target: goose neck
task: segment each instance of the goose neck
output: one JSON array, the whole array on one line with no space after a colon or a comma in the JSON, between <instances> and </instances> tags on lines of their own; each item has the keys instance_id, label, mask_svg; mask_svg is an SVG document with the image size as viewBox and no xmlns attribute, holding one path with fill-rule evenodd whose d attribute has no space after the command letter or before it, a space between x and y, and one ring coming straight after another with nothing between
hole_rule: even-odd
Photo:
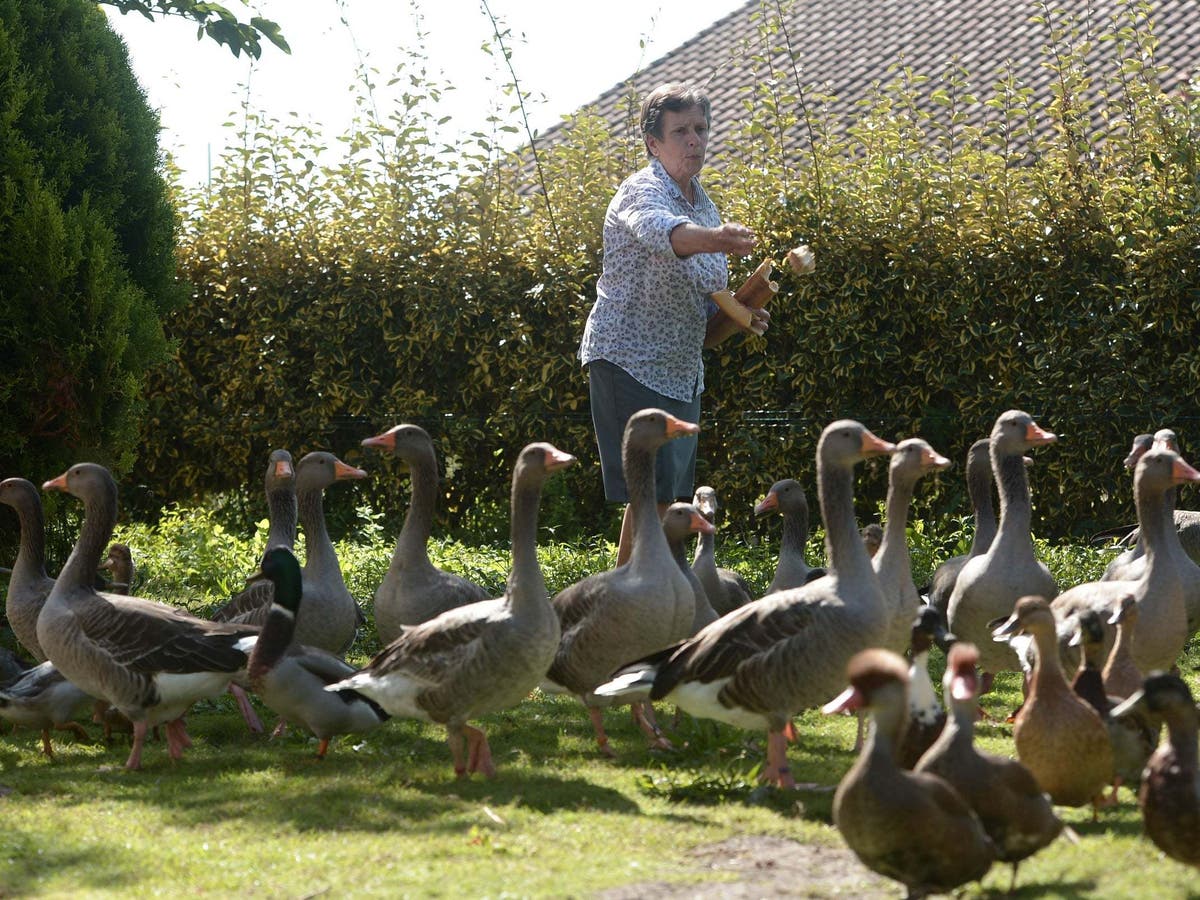
<instances>
[{"instance_id":1,"label":"goose neck","mask_svg":"<svg viewBox=\"0 0 1200 900\"><path fill-rule=\"evenodd\" d=\"M542 487L542 480L527 476L522 479L515 479L511 497L511 539L512 567L508 580L507 594L515 609L527 602L546 601L547 593L542 572L537 557L537 527Z\"/></svg>"},{"instance_id":2,"label":"goose neck","mask_svg":"<svg viewBox=\"0 0 1200 900\"><path fill-rule=\"evenodd\" d=\"M269 528L267 548L282 545L294 550L298 515L296 494L293 488L269 490L267 494Z\"/></svg>"},{"instance_id":3,"label":"goose neck","mask_svg":"<svg viewBox=\"0 0 1200 900\"><path fill-rule=\"evenodd\" d=\"M56 581L75 587L93 589L96 570L105 548L111 537L116 524L117 506L117 488L111 480L100 483L84 497L84 518L79 537Z\"/></svg>"},{"instance_id":4,"label":"goose neck","mask_svg":"<svg viewBox=\"0 0 1200 900\"><path fill-rule=\"evenodd\" d=\"M332 542L329 537L323 507L324 488L319 487L300 491L297 496L299 519L305 533L306 551L309 566L314 561L337 560Z\"/></svg>"},{"instance_id":5,"label":"goose neck","mask_svg":"<svg viewBox=\"0 0 1200 900\"><path fill-rule=\"evenodd\" d=\"M655 483L654 449L649 449L626 442L623 454L623 463L631 510L633 532L630 564L635 566L649 564L670 557L670 552L657 510Z\"/></svg>"},{"instance_id":6,"label":"goose neck","mask_svg":"<svg viewBox=\"0 0 1200 900\"><path fill-rule=\"evenodd\" d=\"M997 479L1000 502L1000 513L997 534L1001 539L1012 536L1029 534L1031 521L1031 502L1028 478L1023 457L1019 454L1004 454L997 458Z\"/></svg>"},{"instance_id":7,"label":"goose neck","mask_svg":"<svg viewBox=\"0 0 1200 900\"><path fill-rule=\"evenodd\" d=\"M45 576L45 535L44 514L40 500L34 495L30 495L30 502L21 504L16 509L18 515L20 532L18 553L13 565L13 578L33 578Z\"/></svg>"},{"instance_id":8,"label":"goose neck","mask_svg":"<svg viewBox=\"0 0 1200 900\"><path fill-rule=\"evenodd\" d=\"M903 478L898 482L893 478L889 485L886 506L886 520L882 540L877 554L876 565L876 572L887 572L890 578L911 580L911 565L906 534L908 512L915 490L915 484Z\"/></svg>"},{"instance_id":9,"label":"goose neck","mask_svg":"<svg viewBox=\"0 0 1200 900\"><path fill-rule=\"evenodd\" d=\"M831 566L838 574L839 578L873 578L874 574L869 557L858 532L853 505L853 467L849 465L823 465L818 474L818 494L823 519L826 524L826 550Z\"/></svg>"}]
</instances>

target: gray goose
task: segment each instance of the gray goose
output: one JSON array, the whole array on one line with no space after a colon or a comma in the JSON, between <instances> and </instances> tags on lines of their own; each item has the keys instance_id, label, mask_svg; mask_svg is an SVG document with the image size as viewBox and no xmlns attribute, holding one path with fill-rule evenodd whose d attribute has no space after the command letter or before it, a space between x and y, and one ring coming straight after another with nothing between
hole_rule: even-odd
<instances>
[{"instance_id":1,"label":"gray goose","mask_svg":"<svg viewBox=\"0 0 1200 900\"><path fill-rule=\"evenodd\" d=\"M1180 511L1175 509L1178 488L1166 492L1163 515L1166 520L1164 531L1166 548L1182 581L1185 611L1189 638L1200 630L1200 568L1183 543L1183 532L1175 525ZM1180 450L1175 432L1170 429L1162 429L1155 433L1155 447L1164 447L1178 454Z\"/></svg>"},{"instance_id":2,"label":"gray goose","mask_svg":"<svg viewBox=\"0 0 1200 900\"><path fill-rule=\"evenodd\" d=\"M931 772L903 770L897 763L894 751L905 729L907 676L902 658L885 650L873 649L857 654L846 667L850 688L823 708L828 713L869 708L873 722L861 753L839 784L833 800L833 821L848 846L868 868L906 885L910 897L921 897L930 892L948 893L963 884L982 879L994 860L996 849L967 802L949 782Z\"/></svg>"},{"instance_id":3,"label":"gray goose","mask_svg":"<svg viewBox=\"0 0 1200 900\"><path fill-rule=\"evenodd\" d=\"M470 725L468 720L518 704L539 682L554 657L560 633L537 558L536 537L538 511L544 478L572 463L575 458L546 443L532 443L523 449L514 468L511 505L512 567L503 597L454 608L425 623L409 626L360 672L325 689L334 692L352 690L374 701L389 714L445 724L457 776L479 771L490 777L496 772L484 731Z\"/></svg>"},{"instance_id":4,"label":"gray goose","mask_svg":"<svg viewBox=\"0 0 1200 900\"><path fill-rule=\"evenodd\" d=\"M886 504L886 523L879 551L872 559L888 609L889 628L881 646L901 654L909 647L913 622L923 603L912 578L910 554L906 532L909 511L917 482L927 474L945 469L951 461L939 454L922 438L909 438L898 443L889 463L889 485Z\"/></svg>"},{"instance_id":5,"label":"gray goose","mask_svg":"<svg viewBox=\"0 0 1200 900\"><path fill-rule=\"evenodd\" d=\"M1116 626L1116 636L1102 671L1105 692L1110 696L1123 700L1140 690L1144 680L1144 675L1133 660L1132 647L1136 626L1138 608L1134 594L1128 594L1122 600L1110 619L1108 624Z\"/></svg>"},{"instance_id":6,"label":"gray goose","mask_svg":"<svg viewBox=\"0 0 1200 900\"><path fill-rule=\"evenodd\" d=\"M1011 646L992 641L989 623L1010 614L1018 598L1027 595L1054 596L1059 592L1046 566L1035 557L1031 531L1032 506L1024 456L1029 449L1057 441L1057 436L1040 428L1028 413L1010 409L996 419L990 438L990 456L1000 500L1000 517L996 536L985 553L966 562L958 575L948 606L948 627L959 639L974 643L980 649L981 694L990 689L992 677L997 672L1019 670L1019 662Z\"/></svg>"},{"instance_id":7,"label":"gray goose","mask_svg":"<svg viewBox=\"0 0 1200 900\"><path fill-rule=\"evenodd\" d=\"M766 593L791 589L825 575L825 568L808 566L804 554L809 532L809 506L804 490L797 480L789 478L775 482L761 501L754 508L755 516L761 516L771 512L778 512L783 520L778 561L773 579L767 589Z\"/></svg>"},{"instance_id":8,"label":"gray goose","mask_svg":"<svg viewBox=\"0 0 1200 900\"><path fill-rule=\"evenodd\" d=\"M1134 495L1145 552L1146 563L1142 575L1134 581L1100 581L1076 585L1055 598L1050 605L1056 618L1061 659L1070 667L1078 663L1078 651L1070 645L1077 632L1079 616L1086 610L1095 610L1107 621L1130 593L1138 605L1138 627L1132 644L1132 658L1142 671L1170 668L1187 642L1187 625L1182 582L1167 546L1170 530L1163 513L1167 492L1177 485L1190 481L1200 481L1200 473L1169 449L1155 448L1142 455L1134 470ZM1106 633L1106 648L1111 645L1111 635Z\"/></svg>"},{"instance_id":9,"label":"gray goose","mask_svg":"<svg viewBox=\"0 0 1200 900\"><path fill-rule=\"evenodd\" d=\"M995 847L997 861L1012 863L1012 892L1020 862L1051 843L1064 829L1049 800L1030 771L1017 760L981 752L974 745L974 726L977 710L978 681L976 667L979 651L971 644L957 644L950 649L943 684L943 694L950 709L950 715L941 734L916 765L916 771L938 775L955 788L976 814Z\"/></svg>"},{"instance_id":10,"label":"gray goose","mask_svg":"<svg viewBox=\"0 0 1200 900\"><path fill-rule=\"evenodd\" d=\"M1135 526L1129 538L1134 544L1119 554L1107 566L1101 580L1133 580L1141 575L1145 565L1144 544ZM1125 469L1132 471L1140 457L1152 448L1155 435L1144 433L1135 436L1130 450L1123 462Z\"/></svg>"},{"instance_id":11,"label":"gray goose","mask_svg":"<svg viewBox=\"0 0 1200 900\"><path fill-rule=\"evenodd\" d=\"M93 702L91 698L68 681L51 662L46 661L25 671L0 687L0 717L18 726L35 729L41 732L43 754L53 759L50 731L56 729L73 732L79 738L87 740L89 735L75 720L78 714Z\"/></svg>"},{"instance_id":12,"label":"gray goose","mask_svg":"<svg viewBox=\"0 0 1200 900\"><path fill-rule=\"evenodd\" d=\"M292 455L286 449L276 449L270 454L264 480L264 484L268 513L268 534L263 556L272 548L279 546L294 549L297 529L296 475ZM228 621L246 624L264 625L271 607L272 587L270 580L261 579L252 582L209 617L216 621Z\"/></svg>"},{"instance_id":13,"label":"gray goose","mask_svg":"<svg viewBox=\"0 0 1200 900\"><path fill-rule=\"evenodd\" d=\"M949 558L939 565L932 576L928 591L928 603L940 612L944 619L947 615L950 598L959 573L967 560L981 555L989 548L997 530L997 521L992 496L993 475L990 454L990 438L977 440L969 449L966 460L966 477L968 496L971 502L974 518L974 531L970 548L966 554Z\"/></svg>"},{"instance_id":14,"label":"gray goose","mask_svg":"<svg viewBox=\"0 0 1200 900\"><path fill-rule=\"evenodd\" d=\"M258 629L198 619L171 607L141 598L97 593L93 587L96 565L116 523L118 488L105 467L82 462L43 486L46 490L63 490L84 501L85 517L81 533L38 618L38 638L43 649L62 675L89 695L104 700L132 721L135 739L125 768L138 769L148 727L166 721L169 753L176 760L190 743L181 717L194 701L223 692L233 677L244 669Z\"/></svg>"},{"instance_id":15,"label":"gray goose","mask_svg":"<svg viewBox=\"0 0 1200 900\"><path fill-rule=\"evenodd\" d=\"M696 540L695 554L691 568L700 581L706 594L707 601L719 617L751 600L749 587L743 576L736 572L716 565L715 558L715 529L700 532ZM715 489L706 485L695 490L692 502L708 522L715 525L716 513L719 507Z\"/></svg>"},{"instance_id":16,"label":"gray goose","mask_svg":"<svg viewBox=\"0 0 1200 900\"><path fill-rule=\"evenodd\" d=\"M249 658L246 681L263 702L286 721L300 722L319 739L317 758L324 759L333 736L369 732L388 719L388 715L377 703L350 689L329 693L326 688L355 674L357 670L339 657L321 649L298 644L294 641L295 625L302 600L302 581L300 565L289 548L281 545L267 549L258 572L251 577L268 579L273 588L273 604Z\"/></svg>"},{"instance_id":17,"label":"gray goose","mask_svg":"<svg viewBox=\"0 0 1200 900\"><path fill-rule=\"evenodd\" d=\"M55 581L48 576L45 567L45 540L43 507L36 487L26 479L13 477L0 481L0 501L16 510L20 526L20 545L9 582L5 611L10 625L19 643L40 663L47 658L37 639L37 619Z\"/></svg>"},{"instance_id":18,"label":"gray goose","mask_svg":"<svg viewBox=\"0 0 1200 900\"><path fill-rule=\"evenodd\" d=\"M677 502L670 505L663 515L663 527L672 555L692 587L696 602L695 611L690 633L694 634L719 617L709 600L705 586L688 562L686 542L696 533L701 537L715 533L715 526L695 503Z\"/></svg>"},{"instance_id":19,"label":"gray goose","mask_svg":"<svg viewBox=\"0 0 1200 900\"><path fill-rule=\"evenodd\" d=\"M605 696L668 699L693 716L715 719L745 729L767 729L767 760L761 777L781 787L796 787L785 756L787 737L794 732L790 721L799 711L821 705L842 688L847 661L858 651L879 645L887 632L888 616L879 582L858 532L853 505L854 465L869 457L894 452L894 445L884 442L855 420L839 420L825 427L817 446L818 499L826 527L826 546L832 574L793 589L771 593L723 617L680 645L623 666L598 692Z\"/></svg>"},{"instance_id":20,"label":"gray goose","mask_svg":"<svg viewBox=\"0 0 1200 900\"><path fill-rule=\"evenodd\" d=\"M631 415L623 433L622 459L629 496L629 513L633 526L632 547L628 561L614 569L596 573L563 589L552 600L562 631L560 644L542 686L548 691L575 693L587 707L599 748L606 755L614 755L603 727L602 708L613 700L595 692L621 664L661 650L689 636L695 613L695 596L690 584L673 559L657 511L655 492L655 453L668 440L699 432L699 426L681 420L660 409L649 408ZM634 717L654 746L667 746L640 700L633 703Z\"/></svg>"},{"instance_id":21,"label":"gray goose","mask_svg":"<svg viewBox=\"0 0 1200 900\"><path fill-rule=\"evenodd\" d=\"M379 435L363 440L361 445L389 451L402 460L410 475L411 501L386 574L375 593L374 608L377 630L382 642L388 643L399 635L405 626L419 624L454 608L491 598L486 589L459 575L441 570L430 561L427 547L431 532L438 487L438 465L431 438L422 428L411 424L400 424Z\"/></svg>"}]
</instances>

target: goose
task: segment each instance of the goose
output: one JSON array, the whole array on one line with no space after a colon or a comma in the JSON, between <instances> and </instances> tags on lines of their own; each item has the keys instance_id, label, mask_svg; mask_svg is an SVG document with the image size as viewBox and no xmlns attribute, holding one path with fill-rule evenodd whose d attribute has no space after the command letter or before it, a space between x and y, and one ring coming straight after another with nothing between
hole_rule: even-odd
<instances>
[{"instance_id":1,"label":"goose","mask_svg":"<svg viewBox=\"0 0 1200 900\"><path fill-rule=\"evenodd\" d=\"M977 441L969 448L966 460L966 479L968 495L972 506L974 519L974 530L970 547L966 554L953 557L942 562L933 573L927 593L929 603L946 618L950 598L959 573L967 561L986 552L994 538L997 530L997 520L992 498L993 474L990 453L990 438L984 438Z\"/></svg>"},{"instance_id":2,"label":"goose","mask_svg":"<svg viewBox=\"0 0 1200 900\"><path fill-rule=\"evenodd\" d=\"M1031 635L1036 645L1033 674L1024 703L1016 714L1013 732L1018 758L1032 773L1041 787L1057 805L1079 806L1089 803L1098 806L1101 793L1113 772L1113 757L1107 729L1100 717L1092 707L1073 693L1065 678L1057 650L1054 615L1044 597L1028 596L1018 600L1012 614L994 630L995 640L1007 640L1011 635L1023 632Z\"/></svg>"},{"instance_id":3,"label":"goose","mask_svg":"<svg viewBox=\"0 0 1200 900\"><path fill-rule=\"evenodd\" d=\"M663 515L663 528L672 554L681 570L692 586L695 598L695 612L690 633L694 634L702 628L718 618L718 614L709 601L706 589L693 567L688 564L685 542L694 534L702 536L716 532L711 520L695 503L677 502L669 506Z\"/></svg>"},{"instance_id":4,"label":"goose","mask_svg":"<svg viewBox=\"0 0 1200 900\"><path fill-rule=\"evenodd\" d=\"M1113 715L1119 718L1146 708L1166 722L1167 736L1148 761L1139 792L1139 805L1142 813L1144 830L1156 846L1168 856L1187 865L1200 868L1200 750L1198 746L1200 714L1188 685L1176 675L1154 672L1146 679L1142 688L1113 710Z\"/></svg>"},{"instance_id":5,"label":"goose","mask_svg":"<svg viewBox=\"0 0 1200 900\"><path fill-rule=\"evenodd\" d=\"M955 642L955 636L947 632L941 615L932 607L923 605L911 625L908 699L909 709L909 721L903 738L896 749L896 758L902 768L912 769L924 753L938 739L948 718L938 698L928 671L928 661L931 648L935 643L944 650Z\"/></svg>"},{"instance_id":6,"label":"goose","mask_svg":"<svg viewBox=\"0 0 1200 900\"><path fill-rule=\"evenodd\" d=\"M37 638L37 619L55 581L48 576L45 567L45 539L43 506L36 487L25 478L11 477L0 482L0 502L13 508L17 512L20 528L20 544L8 586L5 613L19 644L38 662L45 661L46 656Z\"/></svg>"},{"instance_id":7,"label":"goose","mask_svg":"<svg viewBox=\"0 0 1200 900\"><path fill-rule=\"evenodd\" d=\"M981 880L991 868L997 849L966 801L948 781L928 771L906 771L898 765L894 753L907 722L907 673L903 659L889 651L873 648L855 655L847 667L848 689L822 709L828 713L867 708L871 715L871 725L860 755L838 785L833 802L833 821L848 846L869 869L905 884L911 898L933 892L949 892L966 883Z\"/></svg>"},{"instance_id":8,"label":"goose","mask_svg":"<svg viewBox=\"0 0 1200 900\"><path fill-rule=\"evenodd\" d=\"M818 706L840 690L847 660L857 651L880 644L886 634L888 619L880 584L859 535L853 508L854 465L868 457L892 453L896 449L854 420L839 420L825 427L817 446L818 499L826 527L826 546L832 574L789 590L772 593L726 615L680 645L625 665L596 692L602 696L667 699L694 716L715 719L743 729L767 729L767 758L761 778L783 788L797 787L787 763L786 744L792 717L801 710Z\"/></svg>"},{"instance_id":9,"label":"goose","mask_svg":"<svg viewBox=\"0 0 1200 900\"><path fill-rule=\"evenodd\" d=\"M332 692L355 691L378 704L388 714L445 724L457 777L478 771L491 778L496 772L486 734L468 721L481 715L515 706L537 685L554 658L560 634L558 619L551 607L536 551L537 515L544 478L572 464L575 458L546 443L533 443L522 449L513 471L511 514L512 566L503 597L451 609L426 622L407 627L361 671L325 689Z\"/></svg>"},{"instance_id":10,"label":"goose","mask_svg":"<svg viewBox=\"0 0 1200 900\"><path fill-rule=\"evenodd\" d=\"M629 560L618 567L589 576L563 589L551 600L563 631L559 646L542 687L551 692L568 692L578 696L587 708L600 752L609 757L614 755L603 726L602 707L613 700L595 692L621 664L661 650L689 636L695 615L695 599L691 584L673 560L658 514L655 496L655 452L670 439L698 433L699 427L653 407L632 414L623 433L622 456L634 534ZM654 747L669 747L640 701L633 701L634 718Z\"/></svg>"},{"instance_id":11,"label":"goose","mask_svg":"<svg viewBox=\"0 0 1200 900\"><path fill-rule=\"evenodd\" d=\"M68 681L51 662L46 661L27 670L0 687L0 717L16 725L41 731L42 751L49 759L54 757L49 731L56 729L73 732L80 739L89 740L88 734L75 719L92 702L92 698Z\"/></svg>"},{"instance_id":12,"label":"goose","mask_svg":"<svg viewBox=\"0 0 1200 900\"><path fill-rule=\"evenodd\" d=\"M1048 845L1064 831L1064 825L1031 772L1017 760L981 752L974 744L974 723L976 718L978 685L977 670L978 651L972 644L957 643L950 649L943 684L943 694L951 711L945 729L916 765L916 771L940 776L954 787L979 818L984 829L996 848L996 860L1012 864L1011 894L1014 889L1020 862Z\"/></svg>"},{"instance_id":13,"label":"goose","mask_svg":"<svg viewBox=\"0 0 1200 900\"><path fill-rule=\"evenodd\" d=\"M1143 543L1134 525L1134 534L1130 536L1133 545L1119 554L1107 565L1101 580L1134 580L1142 574L1145 564L1145 552ZM1152 448L1154 443L1154 434L1144 433L1135 436L1130 450L1123 462L1125 469L1132 471L1140 457Z\"/></svg>"},{"instance_id":14,"label":"goose","mask_svg":"<svg viewBox=\"0 0 1200 900\"><path fill-rule=\"evenodd\" d=\"M703 586L708 602L718 615L722 615L748 602L751 598L750 589L744 577L732 570L717 566L715 560L715 529L708 531L700 531L697 538L694 559L691 567ZM714 524L718 506L716 490L710 486L701 486L695 490L692 502L708 522Z\"/></svg>"},{"instance_id":15,"label":"goose","mask_svg":"<svg viewBox=\"0 0 1200 900\"><path fill-rule=\"evenodd\" d=\"M291 453L284 449L275 449L269 456L264 482L268 513L268 536L260 562L271 548L282 546L294 550L297 530L296 472ZM263 626L272 607L272 586L270 580L262 579L250 583L210 616L214 621L228 621Z\"/></svg>"},{"instance_id":16,"label":"goose","mask_svg":"<svg viewBox=\"0 0 1200 900\"><path fill-rule=\"evenodd\" d=\"M820 567L810 567L804 557L809 531L809 507L803 487L797 480L789 478L774 482L764 498L754 508L754 515L762 516L770 512L778 512L783 520L778 563L773 579L767 589L767 593L790 589L825 575L825 569Z\"/></svg>"},{"instance_id":17,"label":"goose","mask_svg":"<svg viewBox=\"0 0 1200 900\"><path fill-rule=\"evenodd\" d=\"M1055 442L1058 436L1041 428L1027 412L1009 409L996 419L990 437L990 457L1000 500L1000 512L997 534L986 552L967 561L959 572L948 605L948 626L959 639L974 643L980 649L981 693L989 691L994 673L1018 670L1019 664L1015 653L1009 645L992 641L988 622L1010 615L1017 599L1025 595L1054 596L1059 592L1046 566L1035 557L1030 527L1032 508L1024 455L1030 448Z\"/></svg>"},{"instance_id":18,"label":"goose","mask_svg":"<svg viewBox=\"0 0 1200 900\"><path fill-rule=\"evenodd\" d=\"M1101 667L1104 656L1104 625L1099 614L1093 610L1085 610L1078 618L1077 644L1080 648L1080 666L1071 684L1073 692L1094 708L1107 727L1113 754L1112 791L1108 799L1108 806L1118 803L1118 788L1124 784L1136 791L1144 766L1157 744L1161 723L1144 716L1128 716L1119 720L1110 716L1111 711L1118 701L1106 693Z\"/></svg>"},{"instance_id":19,"label":"goose","mask_svg":"<svg viewBox=\"0 0 1200 900\"><path fill-rule=\"evenodd\" d=\"M1134 594L1127 594L1121 601L1108 623L1116 627L1116 637L1102 672L1105 690L1107 695L1124 700L1140 689L1144 681L1144 675L1132 658L1132 646L1136 625L1138 608Z\"/></svg>"},{"instance_id":20,"label":"goose","mask_svg":"<svg viewBox=\"0 0 1200 900\"><path fill-rule=\"evenodd\" d=\"M1103 581L1083 583L1066 590L1052 601L1051 608L1058 622L1059 651L1065 665L1077 664L1078 652L1070 643L1078 630L1078 617L1086 609L1096 610L1108 619L1127 595L1132 594L1138 606L1139 624L1131 647L1134 663L1144 671L1170 668L1184 647L1188 637L1182 582L1172 556L1166 549L1168 527L1162 514L1166 492L1176 485L1191 481L1200 481L1200 474L1172 451L1155 447L1141 456L1134 469L1134 494L1145 550L1146 563L1141 576L1135 581Z\"/></svg>"},{"instance_id":21,"label":"goose","mask_svg":"<svg viewBox=\"0 0 1200 900\"><path fill-rule=\"evenodd\" d=\"M1182 581L1184 606L1187 619L1187 630L1189 638L1200 630L1200 568L1183 544L1181 529L1172 526L1176 519L1176 496L1178 488L1168 490L1165 496L1163 514L1166 521L1164 526L1165 546ZM1155 433L1155 446L1168 449L1178 454L1180 450L1176 434L1172 429L1162 429Z\"/></svg>"},{"instance_id":22,"label":"goose","mask_svg":"<svg viewBox=\"0 0 1200 900\"><path fill-rule=\"evenodd\" d=\"M898 443L889 463L889 485L886 504L886 525L879 551L872 558L872 564L877 574L888 611L889 628L881 646L900 654L908 648L912 633L912 623L923 603L912 578L910 553L906 533L908 515L917 482L927 474L945 469L950 465L950 460L939 454L922 438L909 438Z\"/></svg>"},{"instance_id":23,"label":"goose","mask_svg":"<svg viewBox=\"0 0 1200 900\"><path fill-rule=\"evenodd\" d=\"M438 467L432 441L426 430L412 424L399 424L381 434L363 440L361 445L391 452L402 461L410 474L412 498L386 574L375 593L374 606L377 630L382 642L386 644L396 638L404 627L429 620L450 609L489 599L490 595L486 589L463 577L435 567L429 559L427 547L431 532L438 487Z\"/></svg>"},{"instance_id":24,"label":"goose","mask_svg":"<svg viewBox=\"0 0 1200 900\"><path fill-rule=\"evenodd\" d=\"M862 539L869 556L874 559L879 552L884 539L884 527L876 523L872 522L865 525L860 529L860 535Z\"/></svg>"},{"instance_id":25,"label":"goose","mask_svg":"<svg viewBox=\"0 0 1200 900\"><path fill-rule=\"evenodd\" d=\"M272 586L273 602L259 637L249 657L246 681L263 702L286 721L301 722L319 739L317 758L324 760L331 740L335 735L370 732L390 717L375 701L350 689L329 693L326 688L354 675L357 670L347 662L324 650L294 643L295 625L302 598L302 576L299 562L288 547L281 545L268 549L263 556L259 571L250 577L268 579Z\"/></svg>"},{"instance_id":26,"label":"goose","mask_svg":"<svg viewBox=\"0 0 1200 900\"><path fill-rule=\"evenodd\" d=\"M84 501L85 520L75 546L46 601L38 620L38 639L44 651L64 677L87 694L108 702L133 722L134 738L126 769L139 769L148 727L166 721L169 754L177 760L191 743L181 717L194 701L220 693L244 667L258 629L198 619L169 606L136 597L96 593L93 582L96 564L114 529L117 511L117 486L108 470L97 464L81 462L42 486L46 490L64 491Z\"/></svg>"}]
</instances>

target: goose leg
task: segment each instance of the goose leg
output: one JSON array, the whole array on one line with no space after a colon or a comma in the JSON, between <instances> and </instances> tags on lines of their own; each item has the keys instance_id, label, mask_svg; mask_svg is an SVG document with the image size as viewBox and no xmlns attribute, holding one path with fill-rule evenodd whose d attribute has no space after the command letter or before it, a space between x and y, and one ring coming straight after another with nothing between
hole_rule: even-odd
<instances>
[{"instance_id":1,"label":"goose leg","mask_svg":"<svg viewBox=\"0 0 1200 900\"><path fill-rule=\"evenodd\" d=\"M324 760L326 756L330 742L330 738L322 738L319 742L317 754L317 759Z\"/></svg>"},{"instance_id":2,"label":"goose leg","mask_svg":"<svg viewBox=\"0 0 1200 900\"><path fill-rule=\"evenodd\" d=\"M592 722L597 742L601 753L605 756L614 759L616 755L609 744L609 740L603 725L603 713L601 708L588 706L588 712Z\"/></svg>"},{"instance_id":3,"label":"goose leg","mask_svg":"<svg viewBox=\"0 0 1200 900\"><path fill-rule=\"evenodd\" d=\"M166 731L169 755L174 760L180 759L186 746L190 746L190 740L187 736L181 719L176 719L166 724Z\"/></svg>"},{"instance_id":4,"label":"goose leg","mask_svg":"<svg viewBox=\"0 0 1200 900\"><path fill-rule=\"evenodd\" d=\"M485 733L480 729L467 725L464 729L468 745L468 772L481 772L488 778L495 778L496 770Z\"/></svg>"},{"instance_id":5,"label":"goose leg","mask_svg":"<svg viewBox=\"0 0 1200 900\"><path fill-rule=\"evenodd\" d=\"M50 732L48 728L41 731L42 745L42 753L52 760L54 757L50 739Z\"/></svg>"},{"instance_id":6,"label":"goose leg","mask_svg":"<svg viewBox=\"0 0 1200 900\"><path fill-rule=\"evenodd\" d=\"M768 731L767 746L767 764L760 777L768 783L783 788L796 788L796 783L790 772L787 757L787 739L782 731L772 731Z\"/></svg>"},{"instance_id":7,"label":"goose leg","mask_svg":"<svg viewBox=\"0 0 1200 900\"><path fill-rule=\"evenodd\" d=\"M447 741L452 755L454 770L457 778L464 778L467 774L467 762L463 747L464 737L462 729L447 728Z\"/></svg>"},{"instance_id":8,"label":"goose leg","mask_svg":"<svg viewBox=\"0 0 1200 900\"><path fill-rule=\"evenodd\" d=\"M141 770L141 756L148 728L145 720L132 722L133 730L133 736L131 752L125 765L126 770Z\"/></svg>"},{"instance_id":9,"label":"goose leg","mask_svg":"<svg viewBox=\"0 0 1200 900\"><path fill-rule=\"evenodd\" d=\"M230 683L228 687L229 693L234 697L243 718L252 733L263 733L263 724L250 703L246 692L236 684Z\"/></svg>"},{"instance_id":10,"label":"goose leg","mask_svg":"<svg viewBox=\"0 0 1200 900\"><path fill-rule=\"evenodd\" d=\"M86 730L77 722L61 723L55 726L56 729L70 732L76 736L76 738L87 741L90 740L90 736Z\"/></svg>"},{"instance_id":11,"label":"goose leg","mask_svg":"<svg viewBox=\"0 0 1200 900\"><path fill-rule=\"evenodd\" d=\"M651 749L657 749L668 750L673 749L673 745L663 734L656 721L652 705L647 702L635 702L631 707L635 721L649 740Z\"/></svg>"}]
</instances>

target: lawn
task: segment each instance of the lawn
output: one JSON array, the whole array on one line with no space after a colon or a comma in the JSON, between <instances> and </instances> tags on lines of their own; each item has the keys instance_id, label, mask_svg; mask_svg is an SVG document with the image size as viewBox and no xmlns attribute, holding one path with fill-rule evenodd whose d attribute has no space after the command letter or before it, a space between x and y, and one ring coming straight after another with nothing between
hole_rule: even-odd
<instances>
[{"instance_id":1,"label":"lawn","mask_svg":"<svg viewBox=\"0 0 1200 900\"><path fill-rule=\"evenodd\" d=\"M830 821L831 792L784 792L757 787L754 777L764 737L685 717L672 727L669 708L658 714L677 745L675 752L649 751L625 711L611 710L606 721L620 758L610 761L598 755L583 708L574 698L534 695L519 707L484 720L499 768L497 779L455 780L441 730L398 720L363 738L341 737L323 762L315 759L315 739L293 730L278 740L248 733L228 696L193 708L188 724L196 745L174 764L161 743L148 746L143 772L124 772L127 736L88 744L63 735L53 761L41 756L37 734L22 731L0 739L0 897L207 894L281 897L338 896L756 896L784 890L800 896L901 896L901 888L877 880L850 859ZM1144 897L1200 896L1200 874L1163 857L1143 836L1134 796L1122 790L1120 805L1092 821L1091 810L1062 810L1081 841L1060 840L1020 868L1017 896ZM808 713L798 720L800 740L790 751L796 779L833 786L852 762L853 719ZM1020 698L1016 676L1003 676L984 704L992 718L978 728L987 749L1012 754L1011 726L1003 722ZM602 544L584 551L553 543L540 550L552 591L612 550ZM504 550L445 544L441 563L502 578ZM368 548L340 546L351 587L378 575L391 547L382 542ZM162 586L183 576L154 571L154 559L172 552L157 544L143 554L146 581L162 599L181 599ZM998 865L968 896L1005 894L1011 872ZM766 550L737 557L756 584L768 575ZM1194 690L1200 688L1200 647L1192 643L1184 671ZM1103 565L1103 556L1080 548L1051 555L1059 561L1093 553L1088 566ZM135 531L124 535L153 544L163 537ZM370 635L357 650L361 662L372 649Z\"/></svg>"}]
</instances>

